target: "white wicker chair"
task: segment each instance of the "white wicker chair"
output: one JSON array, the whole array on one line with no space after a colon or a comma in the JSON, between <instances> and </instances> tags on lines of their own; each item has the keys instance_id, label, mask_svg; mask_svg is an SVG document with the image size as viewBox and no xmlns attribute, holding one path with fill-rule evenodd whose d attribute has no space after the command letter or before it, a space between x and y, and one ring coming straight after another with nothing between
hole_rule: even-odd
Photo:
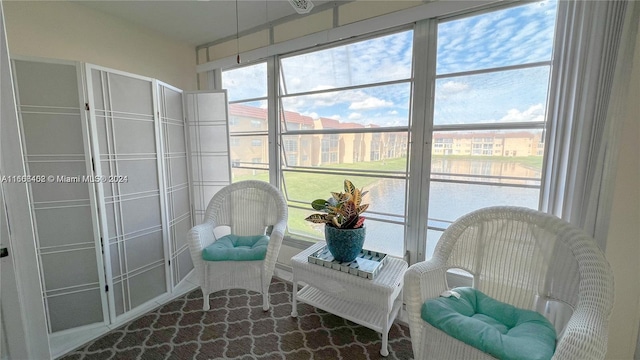
<instances>
[{"instance_id":1,"label":"white wicker chair","mask_svg":"<svg viewBox=\"0 0 640 360\"><path fill-rule=\"evenodd\" d=\"M252 290L263 294L263 310L269 310L269 287L287 223L287 205L281 192L267 182L250 180L234 183L223 188L214 195L207 207L203 223L192 228L189 232L189 246L194 266L203 294L203 310L209 310L209 294L221 290L236 288ZM270 237L265 259L260 261L206 261L202 259L202 250L217 240L213 230L221 226L228 226L232 234L246 236L265 234L272 225Z\"/></svg>"},{"instance_id":2,"label":"white wicker chair","mask_svg":"<svg viewBox=\"0 0 640 360\"><path fill-rule=\"evenodd\" d=\"M473 276L473 287L500 301L522 308L535 310L546 316L556 327L558 334L554 359L604 359L607 348L608 324L613 304L613 277L610 267L603 254L592 238L580 229L554 216L537 211L516 207L492 207L475 211L456 220L443 234L431 259L411 266L405 274L405 295L413 350L416 359L494 359L490 355L451 337L427 323L420 316L421 306L428 299L438 297L447 287L447 269L463 269Z\"/></svg>"}]
</instances>

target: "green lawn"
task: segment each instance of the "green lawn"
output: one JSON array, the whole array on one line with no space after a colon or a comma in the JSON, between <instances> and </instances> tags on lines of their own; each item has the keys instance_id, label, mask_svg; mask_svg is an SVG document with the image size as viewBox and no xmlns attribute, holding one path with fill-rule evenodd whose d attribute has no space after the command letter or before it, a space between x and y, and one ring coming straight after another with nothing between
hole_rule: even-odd
<instances>
[{"instance_id":1,"label":"green lawn","mask_svg":"<svg viewBox=\"0 0 640 360\"><path fill-rule=\"evenodd\" d=\"M330 191L339 192L343 190L343 183L345 178L349 179L359 188L366 188L379 180L374 177L364 175L351 176L327 174L321 174L323 175L295 172L286 172L285 179L287 186L287 193L291 198L311 201L318 198L326 198L330 196ZM389 171L394 171L403 172L406 168L406 158L399 158L390 160L367 162L360 162L352 164L338 164L323 166L322 169L342 169L347 172L350 170ZM234 182L251 179L268 181L268 174L265 172L255 175L245 175L234 177Z\"/></svg>"},{"instance_id":2,"label":"green lawn","mask_svg":"<svg viewBox=\"0 0 640 360\"><path fill-rule=\"evenodd\" d=\"M307 204L318 198L326 199L330 196L330 192L343 192L343 182L346 177L352 181L354 185L365 190L380 179L375 177L360 175L314 174L295 172L285 172L286 191L289 199L302 201ZM399 158L390 160L367 162L362 162L351 164L339 164L321 167L325 169L343 169L346 173L350 170L381 171L391 171L404 172L406 168L407 158ZM483 161L515 163L531 169L542 170L542 157L509 157L451 156L433 156L433 160L440 160ZM312 212L299 209L289 208L289 227L295 231L317 237L321 235L320 227L304 220L307 215ZM268 171L258 171L257 175L245 175L234 177L234 182L250 179L268 181Z\"/></svg>"},{"instance_id":3,"label":"green lawn","mask_svg":"<svg viewBox=\"0 0 640 360\"><path fill-rule=\"evenodd\" d=\"M380 179L369 176L351 176L327 174L322 175L296 172L288 172L285 174L286 190L289 198L309 203L315 199L321 198L325 199L331 196L330 192L342 192L345 177L352 181L354 185L365 190ZM322 168L351 170L390 171L398 171L403 172L406 168L406 158L400 158L391 160L368 162L361 162L353 164L339 164L326 166ZM315 225L304 220L311 212L293 208L289 208L289 227L297 232L317 237L322 235L321 226ZM268 181L268 175L266 171L255 175L246 175L234 177L234 182L251 179L256 180Z\"/></svg>"}]
</instances>

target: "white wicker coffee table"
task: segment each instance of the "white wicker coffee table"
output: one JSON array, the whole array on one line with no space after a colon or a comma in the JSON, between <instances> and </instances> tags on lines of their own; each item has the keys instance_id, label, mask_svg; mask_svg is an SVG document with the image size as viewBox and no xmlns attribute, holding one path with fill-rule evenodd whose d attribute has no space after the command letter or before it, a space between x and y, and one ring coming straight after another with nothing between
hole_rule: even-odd
<instances>
[{"instance_id":1,"label":"white wicker coffee table","mask_svg":"<svg viewBox=\"0 0 640 360\"><path fill-rule=\"evenodd\" d=\"M325 245L325 242L319 242L291 258L291 262L293 274L293 293L292 316L297 318L297 300L313 306L364 326L382 334L382 344L380 352L383 356L388 356L388 335L390 328L402 305L403 276L408 266L406 262L400 259L390 257L378 275L372 280L367 279L336 270L309 263L308 256ZM298 291L298 282L308 284Z\"/></svg>"}]
</instances>

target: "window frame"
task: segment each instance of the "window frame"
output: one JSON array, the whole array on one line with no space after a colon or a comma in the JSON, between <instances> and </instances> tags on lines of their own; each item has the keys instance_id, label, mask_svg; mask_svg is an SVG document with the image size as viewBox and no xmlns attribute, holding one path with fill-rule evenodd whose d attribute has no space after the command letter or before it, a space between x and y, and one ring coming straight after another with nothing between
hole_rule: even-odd
<instances>
[{"instance_id":1,"label":"window frame","mask_svg":"<svg viewBox=\"0 0 640 360\"><path fill-rule=\"evenodd\" d=\"M384 134L393 134L405 132L407 137L406 147L409 148L411 119L411 103L409 103L409 113L406 126L371 127L351 128L346 131L339 129L301 129L285 130L281 129L278 133L280 146L284 146L282 136L322 135L320 156L323 162L337 162L338 153L334 146L340 139L338 134L369 134L373 137L379 138ZM275 56L274 59L280 68L280 59L338 47L413 30L413 24L397 26L389 29L374 32L348 39ZM411 98L414 78L411 71L409 77L403 79L362 84L358 85L332 88L328 90L308 91L291 94L281 95L278 86L278 112L284 110L280 99L290 97L301 96L318 93L371 88L382 86L406 83L409 85L409 97ZM406 233L407 223L406 203L408 199L405 184L405 208L403 220L390 220L389 218L401 218L397 215L367 210L370 219L377 215L376 221L384 222L399 225L403 225ZM293 172L310 171L331 175L339 174L348 177L355 174L360 175L364 174L360 170L332 171L317 170L302 166L288 166ZM301 240L307 246L312 242L316 242L321 239L287 231L285 238L285 243L292 241L299 244ZM409 170L409 149L404 151L407 158L407 166L403 176L392 174L382 174L379 178L391 178L404 179L408 184ZM290 208L311 209L308 203L287 199ZM406 253L406 234L403 239L403 252ZM326 142L327 151L322 151L322 145ZM279 73L273 76L279 78L284 75ZM281 125L279 120L281 115L278 115L278 125ZM282 184L282 177L277 184ZM377 155L380 159L380 149ZM283 159L282 154L278 158ZM277 168L282 169L284 165Z\"/></svg>"},{"instance_id":2,"label":"window frame","mask_svg":"<svg viewBox=\"0 0 640 360\"><path fill-rule=\"evenodd\" d=\"M486 124L473 125L461 127L454 125L433 125L433 103L417 100L433 98L436 73L437 25L441 22L505 9L524 4L518 3L507 4L493 4L456 13L455 16L441 16L424 19L408 25L402 25L386 30L376 31L344 40L337 41L288 53L267 56L269 85L269 157L270 182L280 187L282 183L280 169L286 165L279 149L284 148L280 123L280 113L281 109L279 88L280 66L280 58L348 44L409 29L413 29L413 52L410 99L410 117L408 127L386 128L390 133L406 129L411 146L407 146L407 177L411 174L412 181L406 180L405 237L404 241L405 257L410 263L424 260L427 244L427 231L429 227L421 225L428 216L429 185L431 181L431 157L432 137L434 131L473 130L494 130L495 126L488 128ZM301 248L309 245L308 239L303 236L286 234L285 244ZM533 122L525 123L510 123L505 126L504 130L531 129ZM547 120L551 111L547 108L546 119L532 127L540 127L544 132L547 127ZM287 130L286 135L301 135L310 134L308 130ZM379 129L358 129L357 133L380 133ZM548 166L546 147L543 157L543 174ZM335 133L331 128L312 133ZM452 152L455 148L453 144L442 146ZM429 79L430 73L432 83L418 80ZM435 223L443 224L440 219L432 219ZM481 73L489 70L484 69L471 72ZM376 86L374 84L367 84L360 87ZM521 68L520 65L503 67ZM557 42L557 29L553 39ZM549 84L549 93L554 91ZM556 28L560 25L556 18ZM552 64L553 60L543 62ZM226 70L238 67L232 66ZM422 62L423 66L416 66ZM542 142L546 142L543 135ZM542 182L538 189L543 187Z\"/></svg>"},{"instance_id":3,"label":"window frame","mask_svg":"<svg viewBox=\"0 0 640 360\"><path fill-rule=\"evenodd\" d=\"M266 139L268 144L271 144L270 137L270 112L268 78L267 81L267 95L265 96L242 98L236 99L228 102L229 106L236 104L242 104L263 101L267 101L268 106L267 111L266 127L262 127L260 122L256 120L246 120L248 125L249 130L239 131L233 131L230 125L241 125L242 121L238 116L231 115L230 118L235 120L230 122L229 136L230 152L233 146L240 146L247 143L249 148L256 148L264 146L263 138ZM231 162L232 178L235 178L234 169L242 169L250 172L255 175L256 171L266 171L270 172L270 162L272 158L270 155L271 150L267 148L267 163L261 162L255 162L255 156L242 162L241 158ZM219 75L220 83L217 85L222 89L222 74L224 71L233 70L259 65L265 63L267 76L269 78L269 62L264 60L260 61L252 62L220 70ZM253 145L254 140L260 140L260 145Z\"/></svg>"}]
</instances>

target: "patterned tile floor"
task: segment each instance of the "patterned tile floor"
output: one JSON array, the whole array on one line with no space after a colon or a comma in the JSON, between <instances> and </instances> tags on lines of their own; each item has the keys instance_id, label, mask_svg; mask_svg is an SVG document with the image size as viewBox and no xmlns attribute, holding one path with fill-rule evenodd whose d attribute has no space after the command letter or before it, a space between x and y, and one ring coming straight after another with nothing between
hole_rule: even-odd
<instances>
[{"instance_id":1,"label":"patterned tile floor","mask_svg":"<svg viewBox=\"0 0 640 360\"><path fill-rule=\"evenodd\" d=\"M272 308L266 312L262 311L260 294L243 290L231 290L218 292L210 296L211 311L202 311L202 292L198 289L170 302L60 358L66 360L95 359L323 359L357 360L362 359L412 359L412 353L408 327L393 324L389 337L389 356L385 358L380 355L381 335L369 329L305 304L300 304L298 308L299 314L298 319L290 317L292 285L283 281L274 279L270 288Z\"/></svg>"}]
</instances>

